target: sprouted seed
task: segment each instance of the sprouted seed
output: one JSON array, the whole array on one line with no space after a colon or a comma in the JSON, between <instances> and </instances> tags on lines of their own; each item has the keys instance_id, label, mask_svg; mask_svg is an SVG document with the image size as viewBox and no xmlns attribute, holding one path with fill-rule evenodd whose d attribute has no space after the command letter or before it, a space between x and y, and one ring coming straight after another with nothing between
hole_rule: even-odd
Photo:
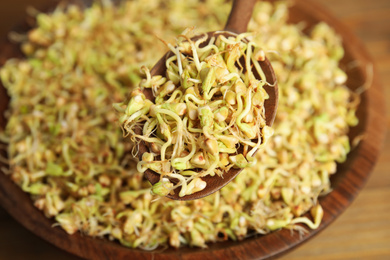
<instances>
[{"instance_id":1,"label":"sprouted seed","mask_svg":"<svg viewBox=\"0 0 390 260\"><path fill-rule=\"evenodd\" d=\"M132 161L131 146L123 140L112 103L124 101L130 88L137 86L143 76L139 71L140 66L152 67L157 57L161 57L168 50L155 38L172 39L186 28L196 25L199 32L219 30L227 18L231 3L222 0L188 1L159 0L145 1L123 1L117 7L104 0L104 5L95 3L84 11L74 5L66 9L60 6L51 14L29 12L37 18L37 26L19 39L26 58L9 60L0 70L1 80L11 98L7 114L8 122L5 130L0 135L0 141L7 144L9 169L4 172L25 191L29 193L35 206L70 234L80 232L86 235L119 241L124 246L148 250L169 245L174 247L189 246L206 247L208 243L230 239L241 240L254 233L263 234L282 228L303 230L300 222L309 228L317 228L322 218L322 210L317 198L331 191L329 176L336 172L336 162L344 161L350 149L348 135L349 127L358 124L355 113L360 97L346 87L346 76L339 64L344 52L341 40L327 24L320 23L312 28L310 34L304 34L302 24L287 24L288 4L284 2L258 2L248 29L254 34L248 38L262 48L273 66L279 83L279 96L278 111L274 124L275 134L256 155L259 163L245 170L227 186L210 196L194 201L183 202L150 195L151 185L136 168L136 163Z\"/></svg>"},{"instance_id":2,"label":"sprouted seed","mask_svg":"<svg viewBox=\"0 0 390 260\"><path fill-rule=\"evenodd\" d=\"M176 39L176 46L168 45L173 55L166 60L166 73L152 77L148 68L143 68L146 75L137 88L132 91L128 102L113 104L120 115L119 119L126 136L130 136L133 141L143 140L151 150L142 155L142 159L138 163L137 168L141 173L149 168L160 175L160 180L151 188L154 194L165 196L175 188L180 187L179 197L199 192L208 185L201 177L217 175L221 177L232 168L246 168L255 164L254 154L272 136L272 128L266 126L264 101L269 97L263 86L267 83L259 62L264 60L264 51L253 42L245 41L245 34L226 36L218 33L209 39L207 33L194 38L183 35ZM155 100L148 100L143 93L143 89L151 89ZM174 186L170 179L174 179L178 182ZM243 153L237 152L241 146ZM135 144L134 149L139 149Z\"/></svg>"}]
</instances>

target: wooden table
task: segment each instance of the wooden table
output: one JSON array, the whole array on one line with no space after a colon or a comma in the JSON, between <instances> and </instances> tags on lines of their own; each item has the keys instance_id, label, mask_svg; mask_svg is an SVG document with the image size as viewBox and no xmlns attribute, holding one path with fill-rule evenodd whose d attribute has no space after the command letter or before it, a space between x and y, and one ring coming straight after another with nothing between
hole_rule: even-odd
<instances>
[{"instance_id":1,"label":"wooden table","mask_svg":"<svg viewBox=\"0 0 390 260\"><path fill-rule=\"evenodd\" d=\"M373 172L365 187L349 208L332 224L313 239L284 256L280 259L390 259L390 135L387 135L383 151ZM390 0L316 0L328 8L340 19L355 32L360 39L364 42L375 62L384 87L384 96L390 99L390 45ZM15 221L0 207L0 260L6 260L10 259L71 260L79 259L47 243L25 229ZM23 13L24 7L30 0L0 1L0 34L10 29L3 23L7 19L16 23L19 15ZM390 108L387 106L387 120L383 123L390 127ZM44 2L44 0L34 0L35 3Z\"/></svg>"}]
</instances>

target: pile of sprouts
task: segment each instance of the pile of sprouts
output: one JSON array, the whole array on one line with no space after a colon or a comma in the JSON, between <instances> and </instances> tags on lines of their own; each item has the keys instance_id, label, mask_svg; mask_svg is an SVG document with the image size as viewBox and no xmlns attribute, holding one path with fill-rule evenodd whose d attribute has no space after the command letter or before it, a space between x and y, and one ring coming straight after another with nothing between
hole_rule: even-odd
<instances>
[{"instance_id":1,"label":"pile of sprouts","mask_svg":"<svg viewBox=\"0 0 390 260\"><path fill-rule=\"evenodd\" d=\"M203 190L207 184L201 177L218 175L223 178L223 173L233 168L246 168L255 164L254 155L261 145L263 146L272 134L272 129L266 125L264 102L269 97L263 86L268 83L259 63L265 60L264 51L253 42L244 41L245 34L226 36L222 34L215 34L209 39L206 33L194 40L185 35L178 38L175 46L168 44L173 55L166 60L166 72L162 75L151 76L150 71L144 67L146 76L132 92L128 102L113 104L120 113L120 120L126 136L130 135L134 142L141 140L147 144L149 151L144 153L136 168L142 173L149 168L160 175L160 181L153 185L152 192L164 197L175 188L180 187L179 197L182 197ZM154 100L148 100L143 92L146 89L152 89ZM252 67L257 71L258 79L254 73ZM178 181L175 185L170 179ZM241 146L242 153L237 152Z\"/></svg>"},{"instance_id":2,"label":"pile of sprouts","mask_svg":"<svg viewBox=\"0 0 390 260\"><path fill-rule=\"evenodd\" d=\"M336 172L338 162L344 162L350 149L348 134L350 127L358 123L355 113L360 97L346 86L346 76L339 64L344 52L341 40L328 25L321 23L311 28L309 34L303 33L303 24L287 24L288 4L284 2L258 2L249 25L252 36L248 38L262 48L271 62L278 79L279 89L278 111L274 124L274 134L256 155L258 163L244 170L228 185L214 194L199 200L184 202L151 195L151 185L137 169L131 153L132 146L124 140L113 104L125 100L131 88L138 86L144 76L138 69L142 66L150 67L167 52L165 44L158 44L157 38L173 39L186 28L196 25L199 33L217 30L225 23L231 4L223 0L189 1L163 0L124 0L116 7L108 1L94 4L84 10L74 6L58 6L52 14L43 14L29 8L29 14L36 18L37 25L26 34L10 34L12 39L20 43L26 58L9 60L0 70L1 81L11 98L6 114L8 121L6 128L1 130L0 145L8 154L7 158L1 158L1 170L26 192L30 194L34 205L55 222L69 234L80 232L85 235L118 241L124 246L149 250L170 245L174 247L189 246L206 247L208 243L227 240L240 240L254 234L265 234L281 228L297 229L303 233L305 228L315 229L320 225L323 213L317 198L330 192L330 176Z\"/></svg>"}]
</instances>

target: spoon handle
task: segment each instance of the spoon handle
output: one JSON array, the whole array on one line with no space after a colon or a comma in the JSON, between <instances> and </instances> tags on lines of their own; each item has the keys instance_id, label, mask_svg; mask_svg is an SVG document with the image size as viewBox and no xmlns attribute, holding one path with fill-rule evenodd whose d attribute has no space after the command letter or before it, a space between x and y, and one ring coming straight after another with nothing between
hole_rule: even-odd
<instances>
[{"instance_id":1,"label":"spoon handle","mask_svg":"<svg viewBox=\"0 0 390 260\"><path fill-rule=\"evenodd\" d=\"M242 33L247 31L247 27L251 17L252 16L253 8L256 2L256 0L234 0L232 8L227 22L224 30L236 33Z\"/></svg>"}]
</instances>

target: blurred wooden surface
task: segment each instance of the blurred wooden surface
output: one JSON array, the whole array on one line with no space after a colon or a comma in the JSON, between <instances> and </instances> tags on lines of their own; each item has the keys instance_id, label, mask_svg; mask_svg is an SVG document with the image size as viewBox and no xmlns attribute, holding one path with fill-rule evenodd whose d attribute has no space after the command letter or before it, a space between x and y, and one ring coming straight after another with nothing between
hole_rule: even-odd
<instances>
[{"instance_id":1,"label":"blurred wooden surface","mask_svg":"<svg viewBox=\"0 0 390 260\"><path fill-rule=\"evenodd\" d=\"M321 233L303 245L281 257L281 259L390 259L390 135L387 135L382 154L370 178L365 187L352 204L337 220ZM384 87L384 96L390 100L390 43L390 0L315 0L327 7L363 41L375 62ZM79 259L60 250L40 239L22 227L7 214L4 210L0 207L0 260L16 259L65 260L74 260ZM5 21L16 23L16 17L22 13L29 0L0 1L0 33L11 29L5 25ZM387 119L385 123L390 129L390 110L387 106ZM34 0L35 4L44 1Z\"/></svg>"}]
</instances>

